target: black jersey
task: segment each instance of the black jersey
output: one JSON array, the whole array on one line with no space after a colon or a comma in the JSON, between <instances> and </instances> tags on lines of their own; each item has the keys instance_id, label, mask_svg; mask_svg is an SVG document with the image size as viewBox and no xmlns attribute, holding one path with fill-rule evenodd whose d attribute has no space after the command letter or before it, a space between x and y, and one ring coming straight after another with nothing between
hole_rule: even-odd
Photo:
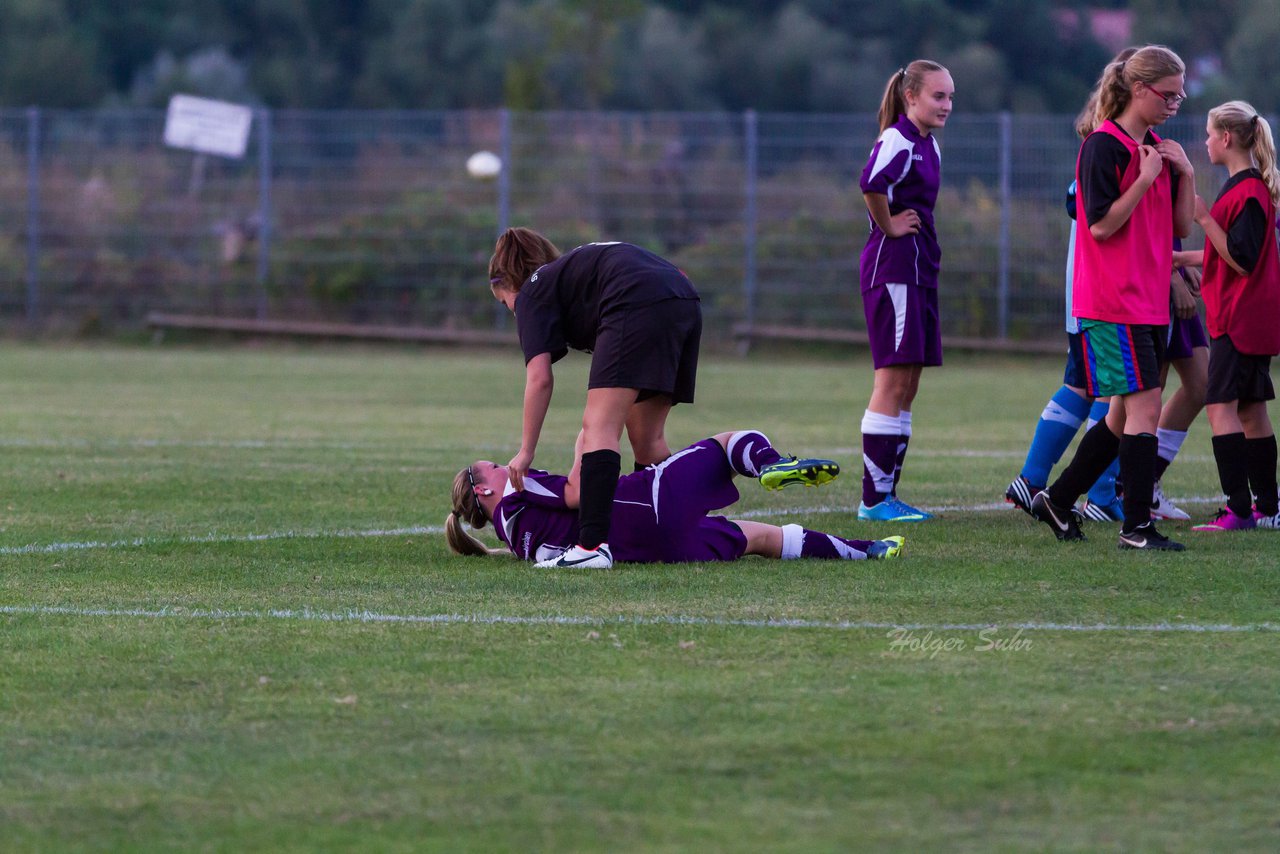
<instances>
[{"instance_id":1,"label":"black jersey","mask_svg":"<svg viewBox=\"0 0 1280 854\"><path fill-rule=\"evenodd\" d=\"M1088 225L1094 225L1107 214L1113 204L1122 194L1121 179L1134 156L1121 140L1109 134L1093 133L1083 142L1079 155L1079 190L1085 201L1085 212ZM1141 144L1153 146L1160 140L1150 129ZM1171 192L1175 206L1178 193L1178 182L1171 177Z\"/></svg>"},{"instance_id":2,"label":"black jersey","mask_svg":"<svg viewBox=\"0 0 1280 854\"><path fill-rule=\"evenodd\" d=\"M1227 247L1232 257L1246 273L1252 272L1262 253L1264 241L1272 236L1272 227L1260 202L1255 198L1246 198L1239 213L1226 230ZM1219 202L1241 182L1250 178L1263 181L1261 172L1253 167L1232 175L1224 185L1217 198Z\"/></svg>"},{"instance_id":3,"label":"black jersey","mask_svg":"<svg viewBox=\"0 0 1280 854\"><path fill-rule=\"evenodd\" d=\"M550 353L553 362L563 357L569 348L589 352L593 351L601 318L610 312L629 309L671 299L698 299L698 294L689 280L678 268L656 254L632 244L612 242L586 244L537 269L521 287L515 303L518 333L526 362L543 353Z\"/></svg>"}]
</instances>

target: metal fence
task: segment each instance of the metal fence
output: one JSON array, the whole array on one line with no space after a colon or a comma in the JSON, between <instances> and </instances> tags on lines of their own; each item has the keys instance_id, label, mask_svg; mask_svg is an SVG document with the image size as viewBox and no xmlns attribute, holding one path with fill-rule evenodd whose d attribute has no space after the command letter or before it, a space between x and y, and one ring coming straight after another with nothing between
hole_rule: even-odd
<instances>
[{"instance_id":1,"label":"metal fence","mask_svg":"<svg viewBox=\"0 0 1280 854\"><path fill-rule=\"evenodd\" d=\"M701 290L709 336L726 340L734 323L753 322L830 329L863 329L856 263L867 229L857 178L876 135L873 115L462 111L434 112L257 111L244 160L212 158L163 147L161 111L0 110L0 320L12 328L71 330L137 328L148 311L456 329L488 329L508 323L487 294L485 268L496 232L509 224L537 227L564 248L593 240L620 239L645 245L679 263ZM1060 330L1067 223L1061 204L1077 150L1070 115L957 114L942 133L943 185L936 212L944 258L940 292L948 334L1012 340L1034 339ZM1202 158L1199 118L1175 118L1162 130ZM464 165L478 149L496 152L506 166L495 180L474 179Z\"/></svg>"}]
</instances>

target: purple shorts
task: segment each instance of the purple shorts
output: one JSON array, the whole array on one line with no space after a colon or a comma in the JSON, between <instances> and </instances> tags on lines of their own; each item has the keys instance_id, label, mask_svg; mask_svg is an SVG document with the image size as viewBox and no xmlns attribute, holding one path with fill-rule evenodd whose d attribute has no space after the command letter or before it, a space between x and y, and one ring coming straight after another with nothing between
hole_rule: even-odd
<instances>
[{"instance_id":1,"label":"purple shorts","mask_svg":"<svg viewBox=\"0 0 1280 854\"><path fill-rule=\"evenodd\" d=\"M1194 348L1201 347L1207 348L1209 344L1203 322L1198 313L1192 319L1181 319L1171 314L1171 321L1169 329L1169 338L1164 359L1169 362L1191 357Z\"/></svg>"},{"instance_id":2,"label":"purple shorts","mask_svg":"<svg viewBox=\"0 0 1280 854\"><path fill-rule=\"evenodd\" d=\"M729 561L738 559L746 552L747 540L740 528L725 517L706 515L711 511L730 506L738 500L739 493L733 482L733 473L723 448L713 439L705 439L675 453L662 463L620 478L615 496L609 544L615 558L620 561L661 562Z\"/></svg>"},{"instance_id":3,"label":"purple shorts","mask_svg":"<svg viewBox=\"0 0 1280 854\"><path fill-rule=\"evenodd\" d=\"M942 348L937 289L904 284L886 284L873 287L863 293L864 312L875 369L896 365L938 366L942 364Z\"/></svg>"}]
</instances>

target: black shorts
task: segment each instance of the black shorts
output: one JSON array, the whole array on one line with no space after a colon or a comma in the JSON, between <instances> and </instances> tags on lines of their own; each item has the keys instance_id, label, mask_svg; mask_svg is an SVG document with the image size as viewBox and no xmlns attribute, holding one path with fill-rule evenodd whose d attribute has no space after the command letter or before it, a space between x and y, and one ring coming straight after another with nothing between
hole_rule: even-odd
<instances>
[{"instance_id":1,"label":"black shorts","mask_svg":"<svg viewBox=\"0 0 1280 854\"><path fill-rule=\"evenodd\" d=\"M605 314L598 329L592 358L588 388L634 388L640 391L638 401L660 395L669 395L674 403L693 402L702 324L699 300L690 299L669 299L647 305L627 307Z\"/></svg>"},{"instance_id":2,"label":"black shorts","mask_svg":"<svg viewBox=\"0 0 1280 854\"><path fill-rule=\"evenodd\" d=\"M1227 403L1234 401L1249 402L1275 400L1274 388L1269 372L1271 356L1241 354L1235 347L1227 335L1211 339L1210 346L1206 404Z\"/></svg>"}]
</instances>

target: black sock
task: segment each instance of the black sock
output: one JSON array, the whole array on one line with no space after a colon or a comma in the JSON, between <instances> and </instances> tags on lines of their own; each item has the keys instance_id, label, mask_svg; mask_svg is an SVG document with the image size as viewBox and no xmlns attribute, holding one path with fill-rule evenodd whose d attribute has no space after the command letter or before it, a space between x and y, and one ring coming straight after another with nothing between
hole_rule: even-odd
<instances>
[{"instance_id":1,"label":"black sock","mask_svg":"<svg viewBox=\"0 0 1280 854\"><path fill-rule=\"evenodd\" d=\"M1236 516L1251 517L1252 496L1250 492L1246 440L1243 432L1213 436L1212 447L1222 489L1227 497L1227 506Z\"/></svg>"},{"instance_id":2,"label":"black sock","mask_svg":"<svg viewBox=\"0 0 1280 854\"><path fill-rule=\"evenodd\" d=\"M603 449L583 454L580 475L579 542L584 548L593 549L608 540L610 528L613 501L620 473L621 457L617 451Z\"/></svg>"},{"instance_id":3,"label":"black sock","mask_svg":"<svg viewBox=\"0 0 1280 854\"><path fill-rule=\"evenodd\" d=\"M1120 439L1119 446L1120 467L1125 484L1123 503L1125 519L1123 530L1130 531L1149 522L1155 481L1154 474L1158 457L1158 441L1156 436L1150 432L1133 435L1127 434Z\"/></svg>"},{"instance_id":4,"label":"black sock","mask_svg":"<svg viewBox=\"0 0 1280 854\"><path fill-rule=\"evenodd\" d=\"M1277 443L1275 435L1261 438L1245 440L1249 484L1256 498L1258 511L1264 515L1275 516L1280 510L1280 501L1277 497Z\"/></svg>"},{"instance_id":5,"label":"black sock","mask_svg":"<svg viewBox=\"0 0 1280 854\"><path fill-rule=\"evenodd\" d=\"M1116 457L1121 441L1107 426L1105 420L1101 420L1085 433L1070 463L1054 483L1048 488L1049 498L1057 507L1066 508L1073 506L1078 498L1092 486Z\"/></svg>"},{"instance_id":6,"label":"black sock","mask_svg":"<svg viewBox=\"0 0 1280 854\"><path fill-rule=\"evenodd\" d=\"M1172 461L1173 460L1168 460L1157 454L1157 459L1154 472L1154 481L1160 481Z\"/></svg>"}]
</instances>

